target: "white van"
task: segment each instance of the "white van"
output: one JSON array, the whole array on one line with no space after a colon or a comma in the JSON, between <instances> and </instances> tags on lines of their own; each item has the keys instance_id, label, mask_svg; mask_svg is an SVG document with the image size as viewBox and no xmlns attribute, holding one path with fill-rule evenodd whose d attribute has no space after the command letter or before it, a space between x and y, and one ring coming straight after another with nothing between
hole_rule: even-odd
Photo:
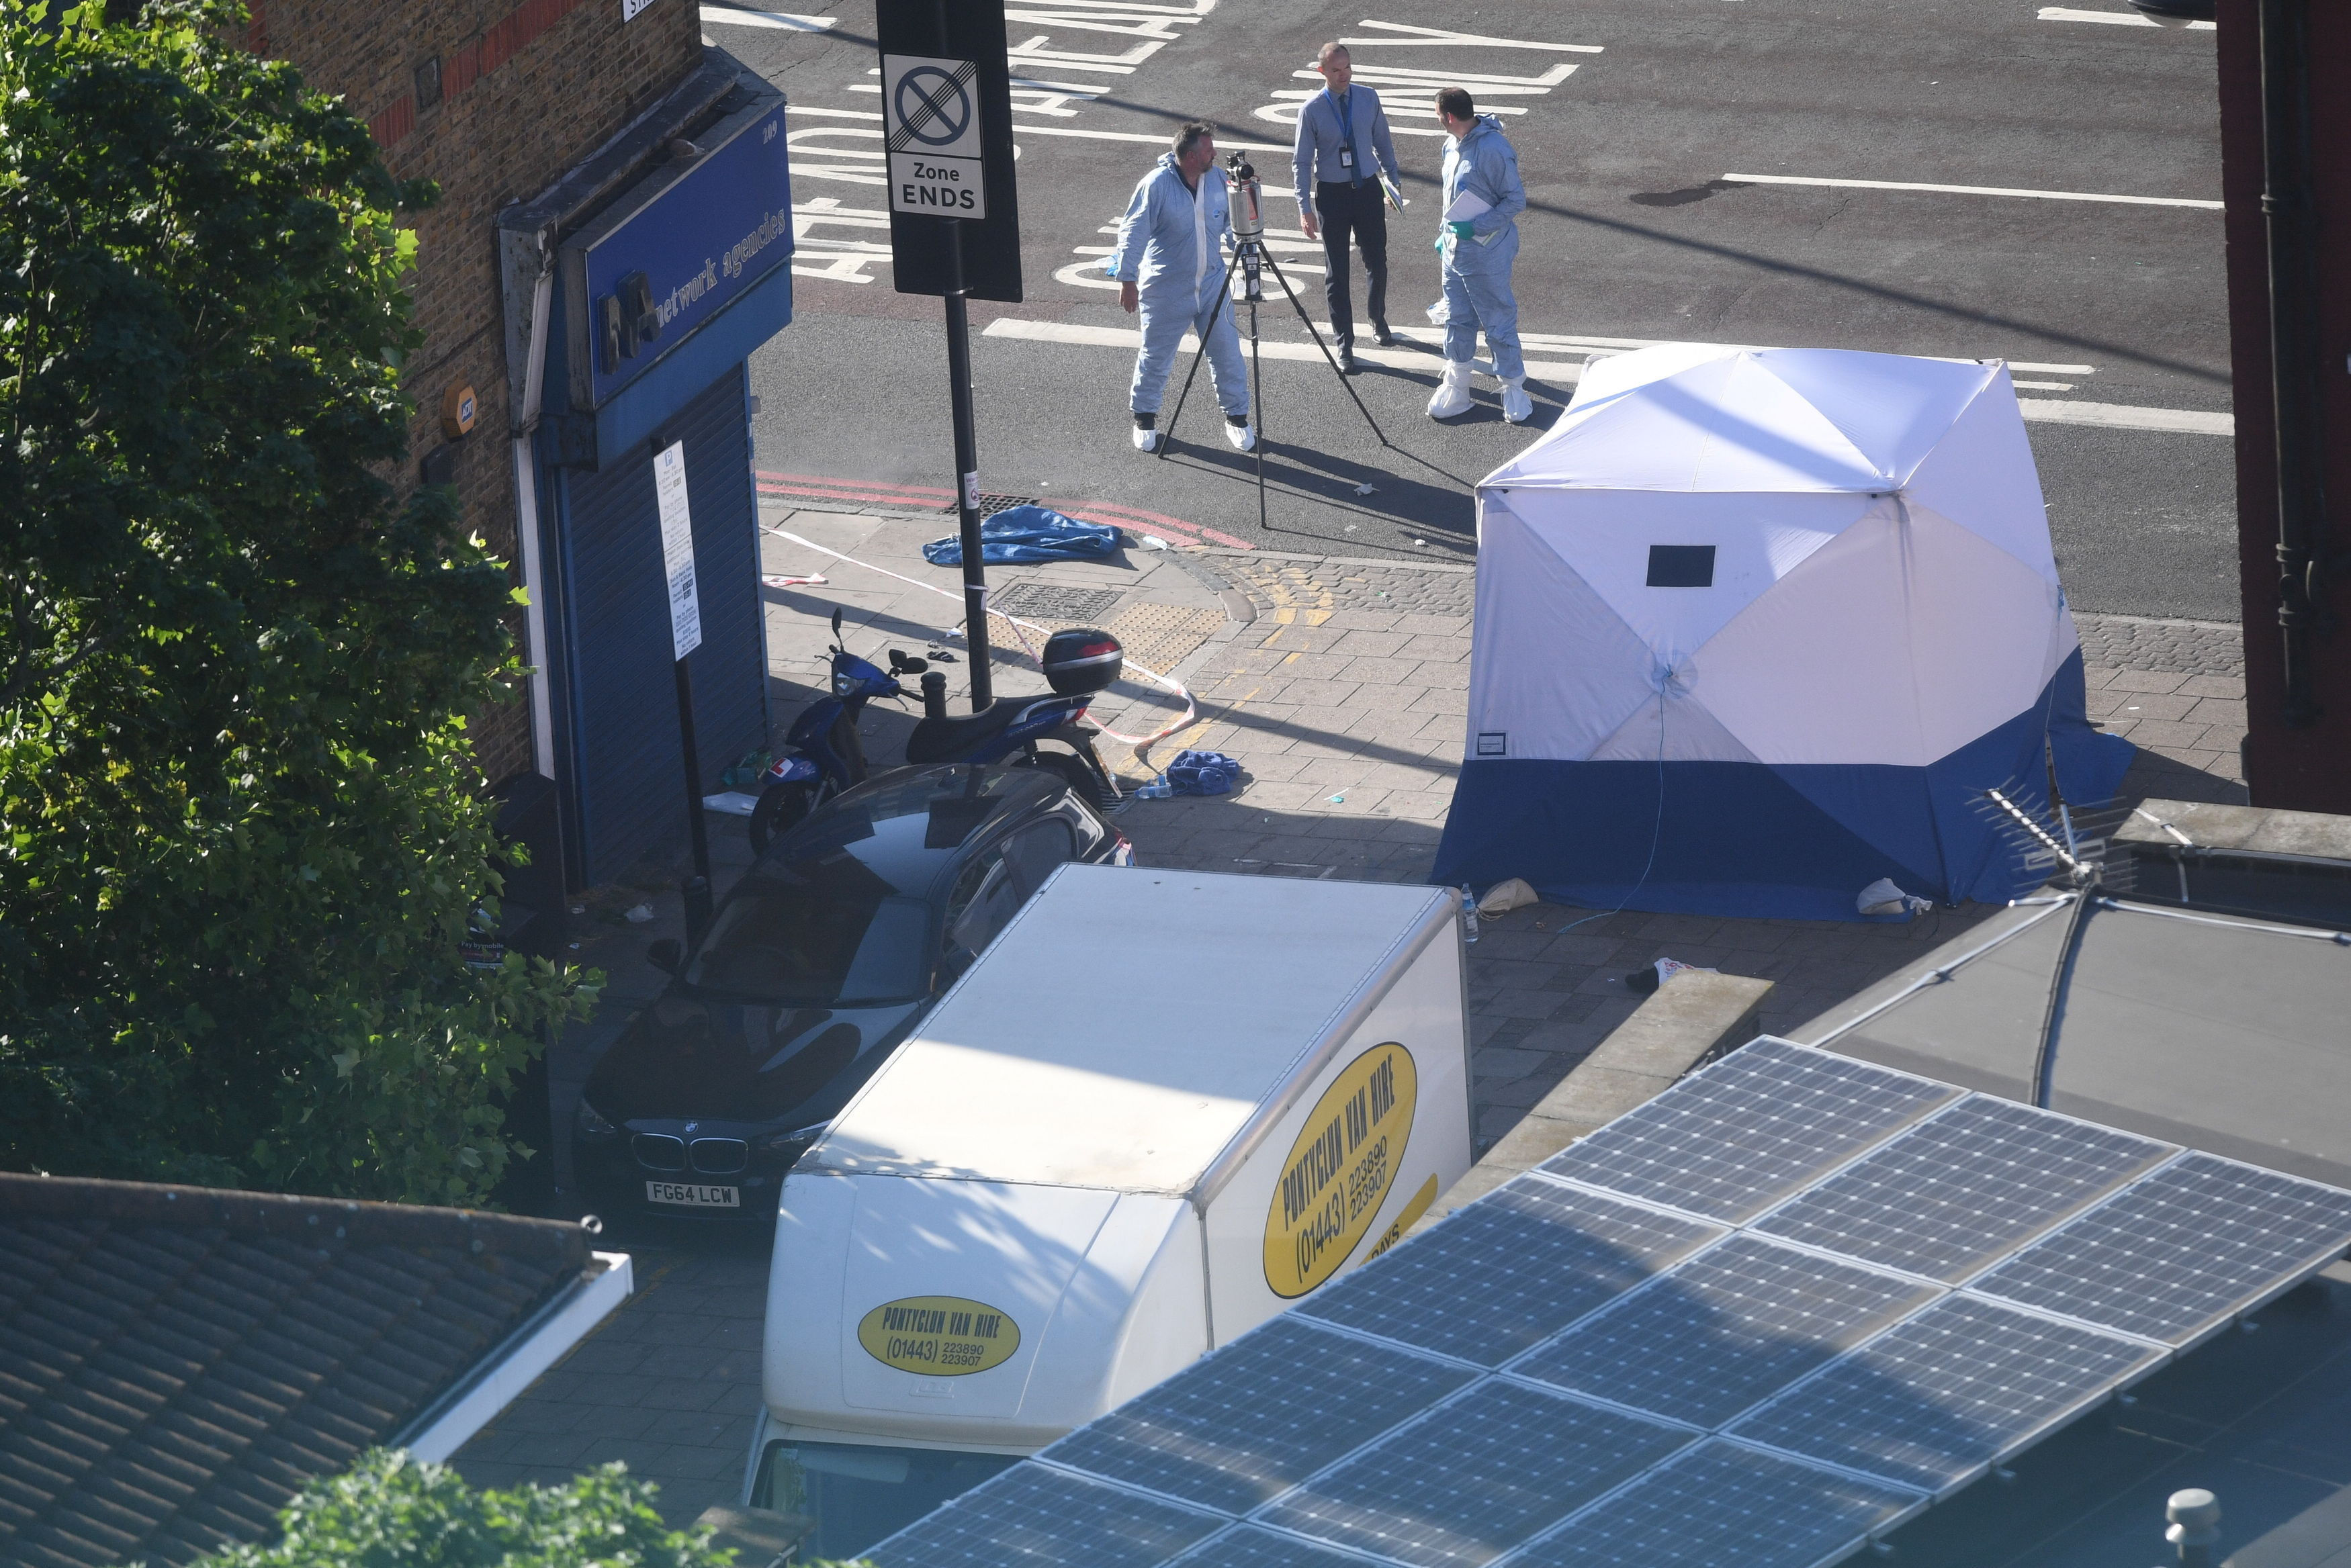
<instances>
[{"instance_id":1,"label":"white van","mask_svg":"<svg viewBox=\"0 0 2351 1568\"><path fill-rule=\"evenodd\" d=\"M1057 871L790 1172L782 1191L766 1324L763 1408L747 1475L747 1504L816 1516L810 1557L851 1557L938 1504L1129 1398L1388 1247L1471 1162L1459 897L1450 889L1069 865Z\"/></svg>"}]
</instances>

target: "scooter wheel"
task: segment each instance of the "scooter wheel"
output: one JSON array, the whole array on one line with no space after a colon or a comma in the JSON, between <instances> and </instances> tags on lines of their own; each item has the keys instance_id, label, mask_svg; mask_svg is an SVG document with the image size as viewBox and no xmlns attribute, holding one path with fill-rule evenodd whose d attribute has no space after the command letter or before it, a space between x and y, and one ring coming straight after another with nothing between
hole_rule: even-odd
<instances>
[{"instance_id":1,"label":"scooter wheel","mask_svg":"<svg viewBox=\"0 0 2351 1568\"><path fill-rule=\"evenodd\" d=\"M763 856L774 841L807 816L812 808L811 790L805 783L774 784L762 793L747 824L749 839L754 857Z\"/></svg>"},{"instance_id":2,"label":"scooter wheel","mask_svg":"<svg viewBox=\"0 0 2351 1568\"><path fill-rule=\"evenodd\" d=\"M1040 750L1033 765L1059 774L1077 794L1098 811L1107 815L1121 804L1116 793L1106 788L1085 759L1071 753Z\"/></svg>"}]
</instances>

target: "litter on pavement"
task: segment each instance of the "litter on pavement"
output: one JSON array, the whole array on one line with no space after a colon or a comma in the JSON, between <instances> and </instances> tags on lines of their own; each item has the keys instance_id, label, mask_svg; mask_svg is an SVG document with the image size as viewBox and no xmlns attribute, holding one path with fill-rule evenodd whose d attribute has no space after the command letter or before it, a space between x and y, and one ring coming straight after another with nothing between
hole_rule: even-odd
<instances>
[{"instance_id":1,"label":"litter on pavement","mask_svg":"<svg viewBox=\"0 0 2351 1568\"><path fill-rule=\"evenodd\" d=\"M980 527L983 564L1019 564L1108 557L1118 550L1119 532L1110 525L1081 522L1040 505L1028 504L1006 509L983 521ZM924 558L934 566L958 566L963 563L960 535L950 535L923 545Z\"/></svg>"},{"instance_id":2,"label":"litter on pavement","mask_svg":"<svg viewBox=\"0 0 2351 1568\"><path fill-rule=\"evenodd\" d=\"M1888 877L1881 877L1865 887L1856 897L1856 910L1864 916L1906 918L1931 908L1931 900L1918 896L1907 894Z\"/></svg>"},{"instance_id":3,"label":"litter on pavement","mask_svg":"<svg viewBox=\"0 0 2351 1568\"><path fill-rule=\"evenodd\" d=\"M1719 970L1707 966L1693 965L1669 958L1661 957L1653 963L1628 973L1624 979L1627 988L1637 994L1646 995L1654 993L1663 982L1676 973L1685 971L1719 973Z\"/></svg>"},{"instance_id":4,"label":"litter on pavement","mask_svg":"<svg viewBox=\"0 0 2351 1568\"><path fill-rule=\"evenodd\" d=\"M1492 918L1506 914L1520 908L1538 903L1541 898L1523 878L1511 877L1492 886L1477 903L1478 911L1482 917Z\"/></svg>"},{"instance_id":5,"label":"litter on pavement","mask_svg":"<svg viewBox=\"0 0 2351 1568\"><path fill-rule=\"evenodd\" d=\"M1241 770L1238 761L1221 753L1190 750L1180 753L1169 764L1165 776L1176 794L1220 795L1228 794L1239 780Z\"/></svg>"}]
</instances>

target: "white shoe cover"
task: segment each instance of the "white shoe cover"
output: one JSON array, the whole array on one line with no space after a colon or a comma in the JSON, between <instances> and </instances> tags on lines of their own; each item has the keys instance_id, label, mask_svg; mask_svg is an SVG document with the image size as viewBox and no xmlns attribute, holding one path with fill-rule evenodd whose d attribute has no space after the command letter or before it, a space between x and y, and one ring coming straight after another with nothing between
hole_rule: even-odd
<instances>
[{"instance_id":1,"label":"white shoe cover","mask_svg":"<svg viewBox=\"0 0 2351 1568\"><path fill-rule=\"evenodd\" d=\"M1431 419L1447 419L1468 411L1473 405L1470 385L1471 363L1447 361L1442 379L1427 406L1426 412Z\"/></svg>"},{"instance_id":2,"label":"white shoe cover","mask_svg":"<svg viewBox=\"0 0 2351 1568\"><path fill-rule=\"evenodd\" d=\"M1245 452L1254 450L1258 437L1254 426L1249 423L1235 425L1228 421L1225 426L1225 433L1229 444L1238 451Z\"/></svg>"},{"instance_id":3,"label":"white shoe cover","mask_svg":"<svg viewBox=\"0 0 2351 1568\"><path fill-rule=\"evenodd\" d=\"M1133 444L1137 450L1146 453L1156 452L1164 439L1164 433L1155 429L1136 427L1132 430Z\"/></svg>"},{"instance_id":4,"label":"white shoe cover","mask_svg":"<svg viewBox=\"0 0 2351 1568\"><path fill-rule=\"evenodd\" d=\"M1501 405L1504 421L1513 424L1526 423L1532 416L1533 407L1531 399L1524 389L1524 377L1517 377L1502 380Z\"/></svg>"}]
</instances>

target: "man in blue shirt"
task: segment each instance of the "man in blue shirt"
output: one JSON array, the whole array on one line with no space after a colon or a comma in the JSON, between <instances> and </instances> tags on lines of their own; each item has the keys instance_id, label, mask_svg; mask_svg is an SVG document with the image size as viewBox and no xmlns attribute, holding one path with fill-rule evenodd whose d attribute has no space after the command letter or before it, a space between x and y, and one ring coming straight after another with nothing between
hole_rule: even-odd
<instances>
[{"instance_id":1,"label":"man in blue shirt","mask_svg":"<svg viewBox=\"0 0 2351 1568\"><path fill-rule=\"evenodd\" d=\"M1478 115L1468 91L1453 86L1437 93L1437 116L1449 139L1443 158L1440 254L1446 322L1444 376L1426 410L1431 418L1445 419L1467 412L1472 405L1470 384L1478 333L1485 334L1495 374L1502 381L1501 406L1506 421L1524 423L1533 413L1526 390L1510 268L1520 247L1515 218L1527 205L1515 152L1493 115Z\"/></svg>"},{"instance_id":2,"label":"man in blue shirt","mask_svg":"<svg viewBox=\"0 0 2351 1568\"><path fill-rule=\"evenodd\" d=\"M1198 332L1205 340L1217 398L1226 412L1227 441L1243 452L1255 448L1248 378L1233 312L1226 304L1223 244L1230 238L1229 192L1225 172L1217 167L1211 126L1190 120L1176 130L1172 148L1139 182L1118 228L1117 244L1104 268L1119 284L1122 308L1141 314L1143 339L1132 383L1133 444L1141 452L1157 452L1165 438L1155 425L1167 379L1186 332Z\"/></svg>"},{"instance_id":3,"label":"man in blue shirt","mask_svg":"<svg viewBox=\"0 0 2351 1568\"><path fill-rule=\"evenodd\" d=\"M1398 341L1386 324L1385 214L1380 172L1394 180L1397 168L1390 130L1375 91L1351 86L1352 66L1348 48L1334 41L1322 46L1316 63L1328 86L1301 106L1293 153L1294 182L1303 234L1323 242L1326 257L1325 296L1342 371L1356 369L1348 253L1351 235L1361 251L1368 283L1366 306L1376 341L1384 346Z\"/></svg>"}]
</instances>

